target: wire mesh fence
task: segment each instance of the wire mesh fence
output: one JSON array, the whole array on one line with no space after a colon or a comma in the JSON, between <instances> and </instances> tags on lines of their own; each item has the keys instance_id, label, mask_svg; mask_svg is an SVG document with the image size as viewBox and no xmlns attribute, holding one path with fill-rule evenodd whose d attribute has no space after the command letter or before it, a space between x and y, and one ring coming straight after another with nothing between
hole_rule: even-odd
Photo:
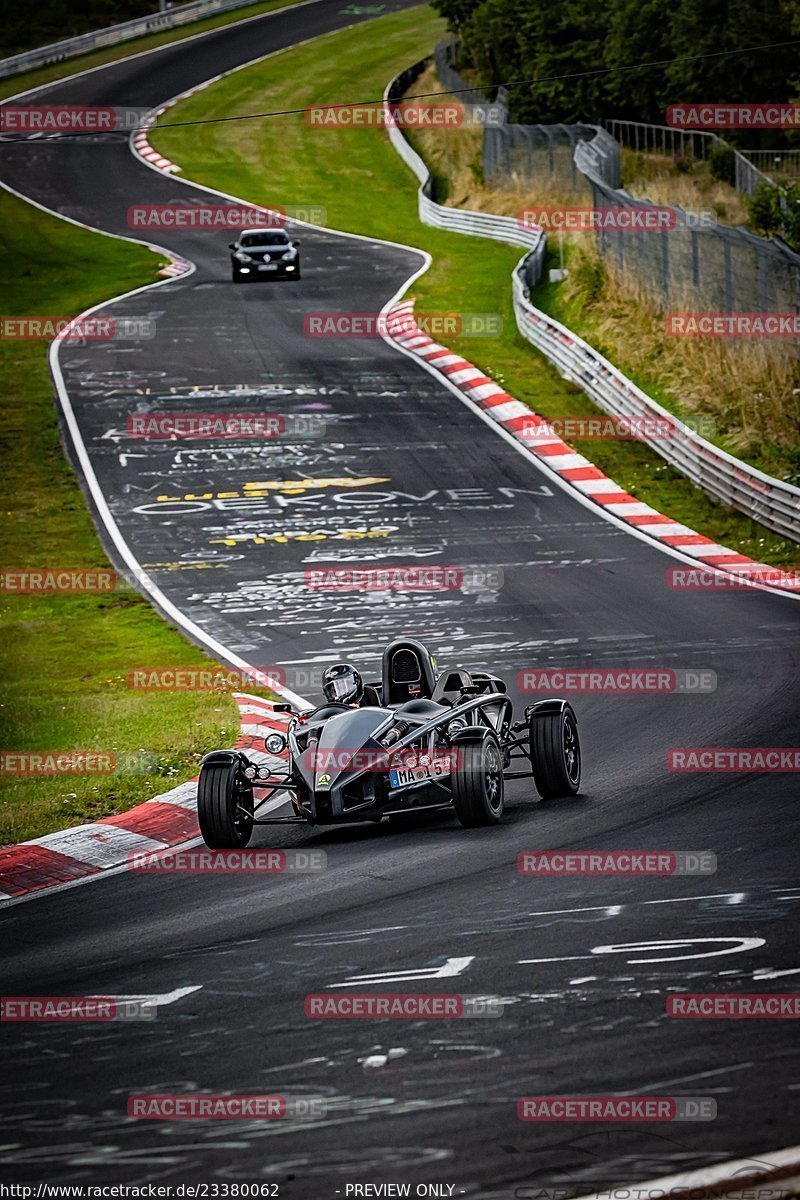
<instances>
[{"instance_id":1,"label":"wire mesh fence","mask_svg":"<svg viewBox=\"0 0 800 1200\"><path fill-rule=\"evenodd\" d=\"M612 274L626 274L644 290L658 309L683 307L689 310L728 313L800 313L800 257L778 239L762 239L743 229L719 224L706 213L691 213L674 205L675 224L663 230L648 231L645 221L640 229L616 228L600 219L596 235L596 248ZM579 169L592 187L592 207L600 210L624 207L642 211L655 207L646 200L633 199L625 191L611 187L591 157L591 144L577 147L576 158Z\"/></svg>"},{"instance_id":2,"label":"wire mesh fence","mask_svg":"<svg viewBox=\"0 0 800 1200\"><path fill-rule=\"evenodd\" d=\"M535 195L537 187L600 211L595 228L595 247L610 275L634 284L659 311L765 314L800 314L800 257L780 237L760 238L744 229L720 224L711 211L688 211L670 204L673 219L667 224L645 219L648 210L664 210L647 199L635 199L620 187L620 145L652 154L683 155L705 160L720 140L714 133L625 121L607 121L607 128L596 125L517 125L496 119L483 125L483 179L489 186L530 186ZM469 105L487 105L486 99L469 87L454 66L458 45L451 40L438 45L434 58L440 80L447 91L458 91ZM751 195L761 180L772 181L740 153L735 154L738 189ZM604 219L603 210L638 210L642 217L621 227ZM507 115L505 93L500 89L494 106ZM788 338L781 343L796 351L798 340Z\"/></svg>"},{"instance_id":3,"label":"wire mesh fence","mask_svg":"<svg viewBox=\"0 0 800 1200\"><path fill-rule=\"evenodd\" d=\"M550 360L564 376L578 385L607 413L636 420L653 416L668 422L674 436L643 438L651 447L706 492L782 534L797 539L800 520L800 488L771 477L716 447L657 403L577 335L531 304L529 291L541 278L545 265L546 234L540 229L521 230L514 218L467 212L437 204L431 197L431 173L423 160L406 139L402 129L389 123L388 130L392 144L419 180L419 211L422 222L441 228L531 247L513 272L513 302L518 331ZM390 111L429 64L424 59L400 74L388 83L383 100ZM396 307L404 309L403 328L413 312L413 302L404 302ZM580 148L588 150L593 143L582 143ZM491 411L498 414L503 406L497 406Z\"/></svg>"}]
</instances>

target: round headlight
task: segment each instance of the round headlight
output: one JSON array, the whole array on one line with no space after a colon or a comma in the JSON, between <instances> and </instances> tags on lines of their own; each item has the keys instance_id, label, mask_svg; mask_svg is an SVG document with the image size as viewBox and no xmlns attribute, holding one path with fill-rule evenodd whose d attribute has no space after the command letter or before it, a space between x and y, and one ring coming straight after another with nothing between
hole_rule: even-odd
<instances>
[{"instance_id":1,"label":"round headlight","mask_svg":"<svg viewBox=\"0 0 800 1200\"><path fill-rule=\"evenodd\" d=\"M456 733L467 727L466 721L462 718L456 718L447 724L447 733L450 738L454 737Z\"/></svg>"},{"instance_id":2,"label":"round headlight","mask_svg":"<svg viewBox=\"0 0 800 1200\"><path fill-rule=\"evenodd\" d=\"M257 771L257 767L249 765L244 768L244 773L245 777L252 780L256 777Z\"/></svg>"},{"instance_id":3,"label":"round headlight","mask_svg":"<svg viewBox=\"0 0 800 1200\"><path fill-rule=\"evenodd\" d=\"M265 747L268 753L275 755L281 754L287 748L287 739L283 734L277 733L272 733L265 740Z\"/></svg>"}]
</instances>

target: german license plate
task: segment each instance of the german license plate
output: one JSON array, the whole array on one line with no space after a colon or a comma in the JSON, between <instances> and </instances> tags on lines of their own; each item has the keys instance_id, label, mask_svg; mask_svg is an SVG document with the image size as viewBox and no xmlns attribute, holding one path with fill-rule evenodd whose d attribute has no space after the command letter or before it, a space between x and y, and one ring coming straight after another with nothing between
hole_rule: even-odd
<instances>
[{"instance_id":1,"label":"german license plate","mask_svg":"<svg viewBox=\"0 0 800 1200\"><path fill-rule=\"evenodd\" d=\"M434 759L431 764L424 766L419 766L413 769L405 768L392 769L389 773L390 786L394 788L443 776L449 774L450 770L449 759L445 756Z\"/></svg>"}]
</instances>

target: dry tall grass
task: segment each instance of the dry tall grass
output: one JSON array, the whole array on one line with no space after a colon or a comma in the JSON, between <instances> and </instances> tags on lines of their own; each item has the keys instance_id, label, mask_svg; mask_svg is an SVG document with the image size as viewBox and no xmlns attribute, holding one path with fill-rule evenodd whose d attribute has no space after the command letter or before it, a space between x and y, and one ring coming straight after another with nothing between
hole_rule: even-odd
<instances>
[{"instance_id":1,"label":"dry tall grass","mask_svg":"<svg viewBox=\"0 0 800 1200\"><path fill-rule=\"evenodd\" d=\"M569 276L556 295L556 305L602 353L629 372L651 382L661 400L680 414L698 416L713 423L725 447L752 459L773 473L789 479L800 475L800 359L785 342L747 342L742 339L680 338L667 334L665 316L634 275L600 258L588 234L566 234ZM518 177L502 189L483 185L480 127L466 127L415 131L412 140L436 177L440 201L455 207L513 216L532 206L591 204L590 190L565 193L556 181L542 185ZM689 172L680 172L670 158L623 150L622 166L625 188L634 196L691 210L713 210L719 220L732 225L745 224L746 206L733 188L712 179L705 163L693 163ZM422 75L412 89L416 94L442 91L433 66ZM687 298L686 310L698 307Z\"/></svg>"},{"instance_id":2,"label":"dry tall grass","mask_svg":"<svg viewBox=\"0 0 800 1200\"><path fill-rule=\"evenodd\" d=\"M610 272L589 241L571 244L568 276L563 285L563 298L569 308L577 307L593 327L592 343L613 361L625 364L626 371L658 380L663 397L672 400L677 410L711 419L729 449L757 458L764 457L773 461L773 469L788 475L796 474L800 465L800 360L777 342L759 342L731 339L675 337L667 333L665 317L655 309L636 278L624 272Z\"/></svg>"}]
</instances>

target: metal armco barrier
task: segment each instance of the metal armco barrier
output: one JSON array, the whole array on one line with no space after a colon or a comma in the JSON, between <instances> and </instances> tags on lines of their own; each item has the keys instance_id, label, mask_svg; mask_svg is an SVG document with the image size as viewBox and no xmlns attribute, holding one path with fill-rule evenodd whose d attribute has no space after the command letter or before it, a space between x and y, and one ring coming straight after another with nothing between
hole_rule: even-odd
<instances>
[{"instance_id":1,"label":"metal armco barrier","mask_svg":"<svg viewBox=\"0 0 800 1200\"><path fill-rule=\"evenodd\" d=\"M527 298L527 287L518 267L514 274L514 308L519 331L555 365L562 375L579 385L604 412L617 417L647 419L651 427L656 420L661 430L668 424L670 436L642 437L643 441L705 492L786 537L800 542L800 489L766 474L720 449L690 429L637 387L606 359L563 325L534 307Z\"/></svg>"},{"instance_id":2,"label":"metal armco barrier","mask_svg":"<svg viewBox=\"0 0 800 1200\"><path fill-rule=\"evenodd\" d=\"M438 204L431 198L432 179L426 164L408 143L400 128L390 120L392 103L397 101L428 65L426 58L408 68L389 83L384 94L389 136L394 147L420 181L418 195L419 215L422 222L433 227L474 236L484 237L526 247L530 250L538 267L537 280L543 268L546 242L543 230L523 228L515 218L450 208Z\"/></svg>"},{"instance_id":3,"label":"metal armco barrier","mask_svg":"<svg viewBox=\"0 0 800 1200\"><path fill-rule=\"evenodd\" d=\"M514 219L447 208L431 200L432 179L426 164L408 143L399 126L387 124L391 143L419 180L419 215L422 222L438 228L531 247L513 272L513 302L518 331L556 367L563 376L579 385L602 411L616 417L646 419L663 431L667 422L671 436L642 437L643 441L706 493L786 537L800 542L800 488L765 474L715 446L694 432L630 381L617 368L566 327L531 304L528 291L542 276L546 252L545 231L521 228ZM429 60L420 61L390 81L383 98L388 110L424 70Z\"/></svg>"},{"instance_id":4,"label":"metal armco barrier","mask_svg":"<svg viewBox=\"0 0 800 1200\"><path fill-rule=\"evenodd\" d=\"M44 46L0 60L0 78L6 78L27 70L58 62L104 47L120 43L143 35L178 26L222 12L252 4L255 0L193 0L193 2L166 11L152 14Z\"/></svg>"}]
</instances>

